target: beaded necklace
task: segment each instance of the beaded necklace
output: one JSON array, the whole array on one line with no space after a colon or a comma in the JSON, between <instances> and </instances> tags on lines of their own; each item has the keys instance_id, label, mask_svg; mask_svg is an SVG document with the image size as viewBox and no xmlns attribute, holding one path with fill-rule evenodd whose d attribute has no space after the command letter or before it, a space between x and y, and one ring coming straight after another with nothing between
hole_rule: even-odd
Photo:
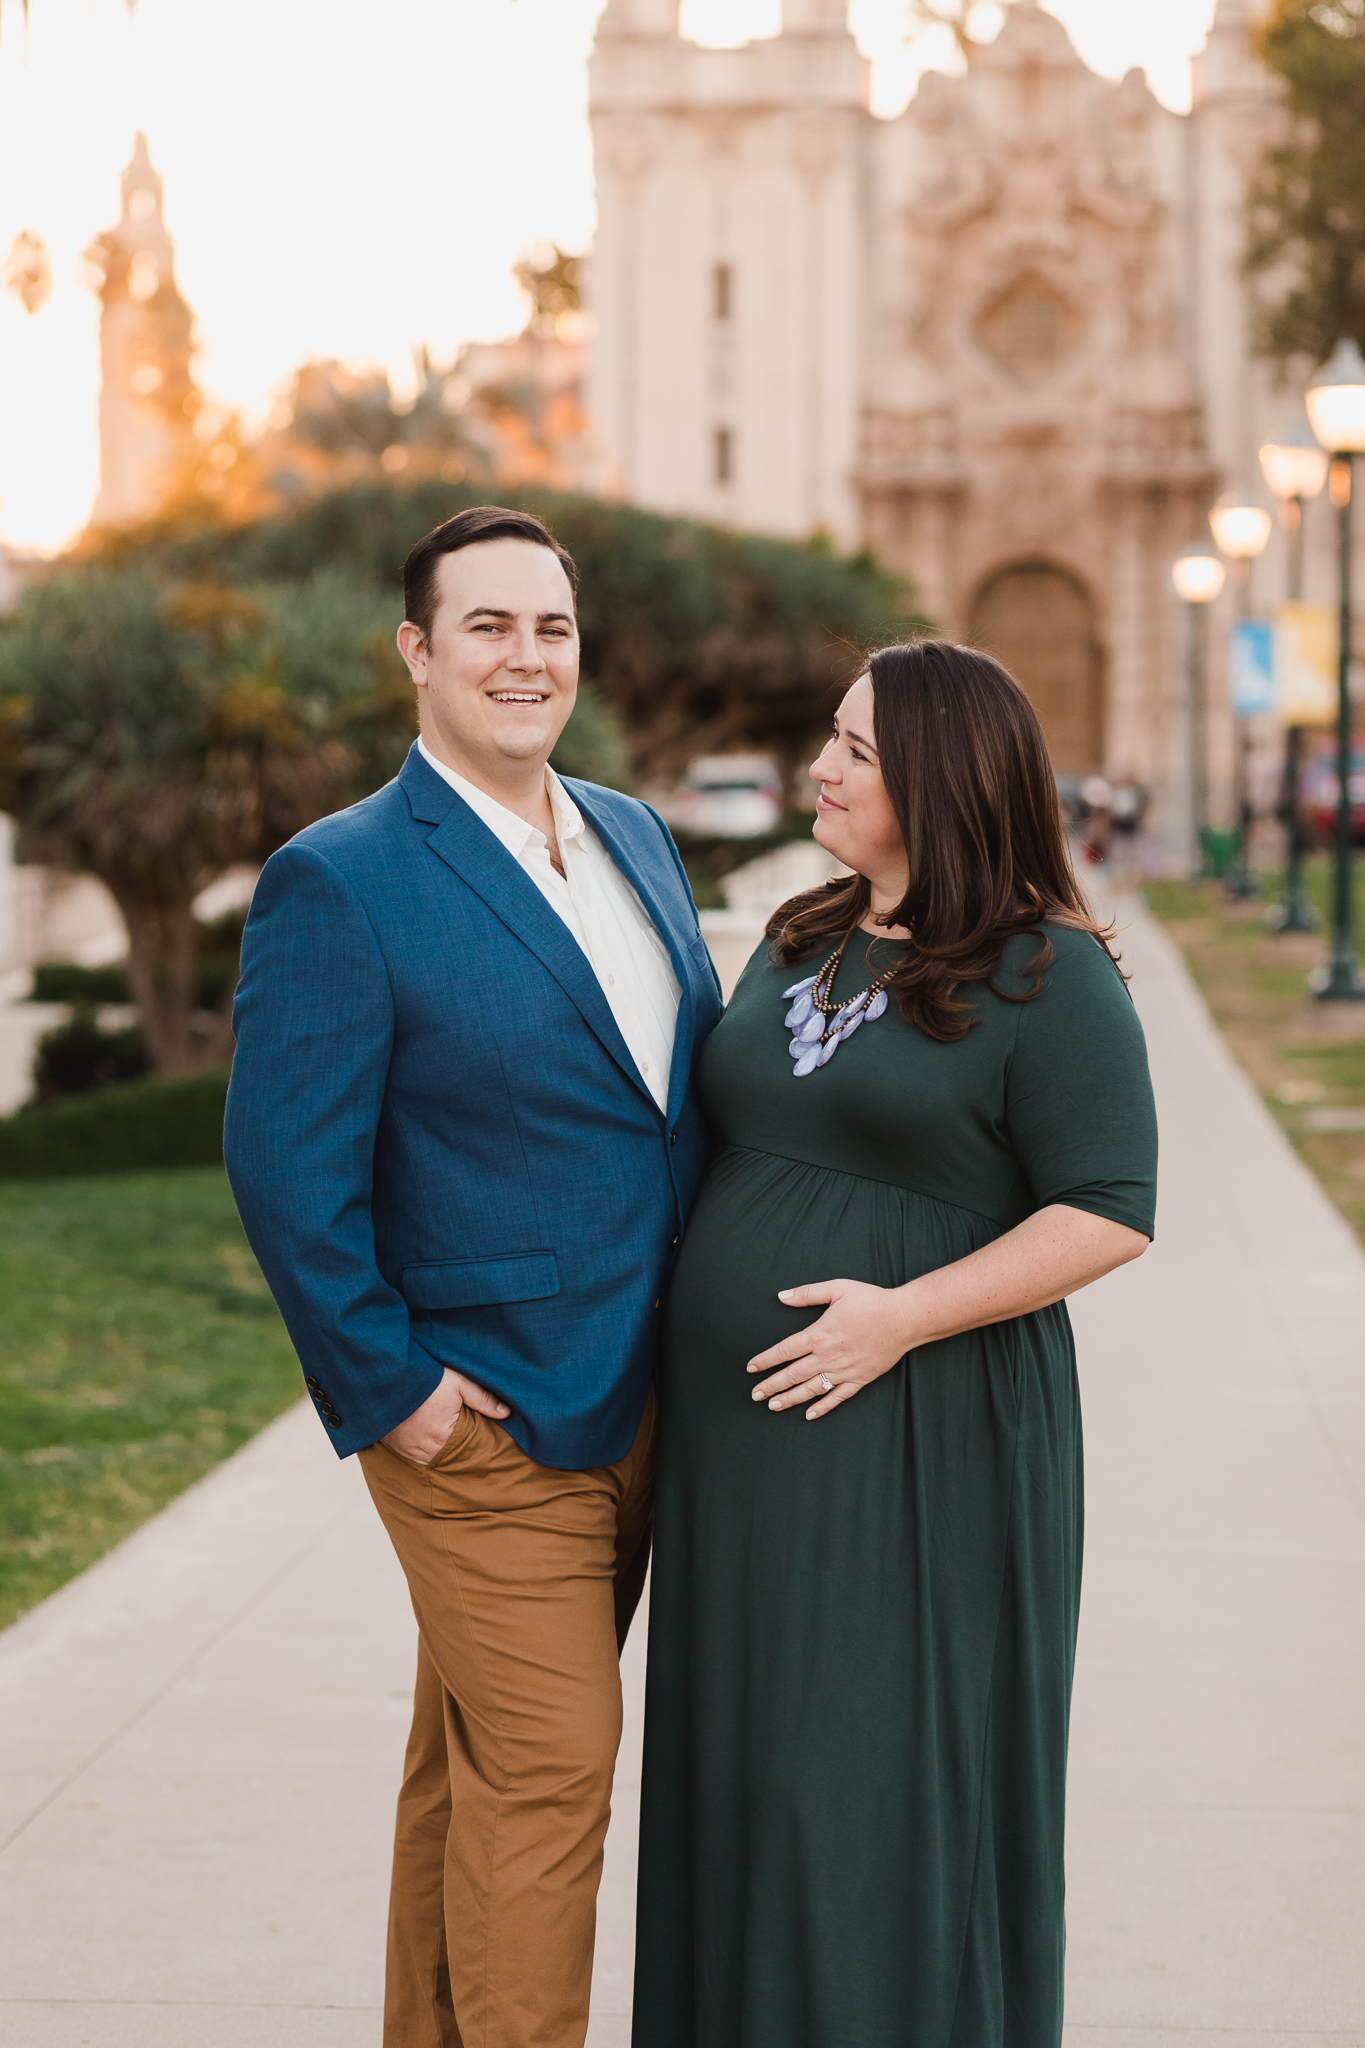
<instances>
[{"instance_id":1,"label":"beaded necklace","mask_svg":"<svg viewBox=\"0 0 1365 2048\"><path fill-rule=\"evenodd\" d=\"M832 988L846 945L859 924L853 925L818 973L802 980L783 992L783 1000L795 999L783 1022L792 1033L789 1049L795 1078L804 1078L830 1060L840 1044L852 1036L865 1021L877 1021L889 1007L886 988L894 968L871 983L859 995L840 1005L832 1001Z\"/></svg>"}]
</instances>

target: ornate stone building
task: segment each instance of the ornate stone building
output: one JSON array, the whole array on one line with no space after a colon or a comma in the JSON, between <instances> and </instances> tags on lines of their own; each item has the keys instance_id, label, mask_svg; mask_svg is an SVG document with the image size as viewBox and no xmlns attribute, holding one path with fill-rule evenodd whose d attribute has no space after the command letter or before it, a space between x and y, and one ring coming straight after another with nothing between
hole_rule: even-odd
<instances>
[{"instance_id":1,"label":"ornate stone building","mask_svg":"<svg viewBox=\"0 0 1365 2048\"><path fill-rule=\"evenodd\" d=\"M1240 260L1243 189L1277 114L1273 88L1251 53L1254 0L1220 0L1188 117L1162 109L1137 71L1116 84L1093 75L1038 0L1014 0L999 37L957 78L927 73L906 112L887 122L868 113L866 69L847 30L844 0L785 0L781 35L734 50L702 50L679 37L677 0L608 0L590 74L599 207L590 296L596 324L589 405L630 495L645 504L795 535L824 527L844 546L864 540L914 577L926 608L944 630L995 650L1016 669L1040 709L1059 771L1101 770L1145 783L1173 848L1181 836L1183 622L1166 584L1169 558L1196 533L1220 488L1257 486L1256 450L1285 407L1250 354ZM1225 805L1232 742L1217 660L1211 676L1211 780ZM1275 557L1257 566L1264 595L1279 595Z\"/></svg>"}]
</instances>

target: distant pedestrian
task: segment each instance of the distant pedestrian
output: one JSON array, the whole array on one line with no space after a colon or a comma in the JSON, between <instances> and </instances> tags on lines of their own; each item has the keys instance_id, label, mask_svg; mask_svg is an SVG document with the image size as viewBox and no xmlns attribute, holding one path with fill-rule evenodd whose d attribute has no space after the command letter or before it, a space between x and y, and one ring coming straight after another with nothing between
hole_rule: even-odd
<instances>
[{"instance_id":1,"label":"distant pedestrian","mask_svg":"<svg viewBox=\"0 0 1365 2048\"><path fill-rule=\"evenodd\" d=\"M1085 827L1080 844L1085 858L1090 864L1101 865L1107 861L1113 824L1114 794L1109 782L1103 776L1093 775L1085 778L1080 785L1080 794L1087 807Z\"/></svg>"},{"instance_id":2,"label":"distant pedestrian","mask_svg":"<svg viewBox=\"0 0 1365 2048\"><path fill-rule=\"evenodd\" d=\"M247 1231L302 1360L308 1390L339 1454L357 1453L407 1578L419 1627L416 1699L396 1828L384 2017L385 2048L581 2048L587 2026L596 1900L622 1714L618 1654L644 1581L651 1529L655 1428L651 1383L658 1298L708 1153L690 1082L693 1054L719 1016L719 993L677 851L657 815L623 794L554 776L547 759L574 706L579 657L573 565L540 522L523 513L480 507L437 527L408 556L400 646L416 685L421 733L397 779L369 799L304 831L265 866L245 934L226 1134L227 1166Z\"/></svg>"},{"instance_id":3,"label":"distant pedestrian","mask_svg":"<svg viewBox=\"0 0 1365 2048\"><path fill-rule=\"evenodd\" d=\"M844 698L818 762L817 840L853 873L780 907L699 1061L700 1096L718 1142L669 1291L659 1384L660 1456L651 1612L634 2027L634 2048L1056 2048L1062 2031L1064 1787L1082 1548L1082 1426L1066 1296L1144 1251L1153 1230L1156 1136L1143 1036L1119 970L1072 877L1055 783L1036 716L1013 679L989 657L931 640L878 653Z\"/></svg>"}]
</instances>

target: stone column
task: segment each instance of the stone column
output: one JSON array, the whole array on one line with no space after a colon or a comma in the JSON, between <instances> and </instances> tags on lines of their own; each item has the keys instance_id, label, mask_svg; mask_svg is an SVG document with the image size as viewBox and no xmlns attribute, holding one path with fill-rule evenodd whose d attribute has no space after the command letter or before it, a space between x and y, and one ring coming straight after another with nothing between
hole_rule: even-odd
<instances>
[{"instance_id":1,"label":"stone column","mask_svg":"<svg viewBox=\"0 0 1365 2048\"><path fill-rule=\"evenodd\" d=\"M1106 775L1118 780L1137 778L1147 784L1151 771L1150 736L1151 687L1154 671L1154 650L1150 638L1144 574L1143 507L1136 493L1125 491L1115 496L1112 505L1108 667L1105 716L1104 761Z\"/></svg>"},{"instance_id":2,"label":"stone column","mask_svg":"<svg viewBox=\"0 0 1365 2048\"><path fill-rule=\"evenodd\" d=\"M802 287L803 354L802 413L804 523L809 531L829 524L830 507L825 502L826 438L826 349L828 320L825 210L829 176L839 155L840 134L832 116L820 113L798 116L792 133L791 154L803 188Z\"/></svg>"},{"instance_id":3,"label":"stone column","mask_svg":"<svg viewBox=\"0 0 1365 2048\"><path fill-rule=\"evenodd\" d=\"M967 621L962 614L963 596L953 572L954 552L955 498L945 490L928 491L919 497L918 544L909 563L916 578L921 605L939 632L951 638L960 638L967 630Z\"/></svg>"},{"instance_id":4,"label":"stone column","mask_svg":"<svg viewBox=\"0 0 1365 2048\"><path fill-rule=\"evenodd\" d=\"M616 452L628 496L640 497L642 489L642 292L643 232L641 220L643 189L654 161L653 139L644 120L619 119L604 125L597 144L598 165L611 181L616 234L613 255L616 330ZM605 263L604 235L599 231L598 263Z\"/></svg>"}]
</instances>

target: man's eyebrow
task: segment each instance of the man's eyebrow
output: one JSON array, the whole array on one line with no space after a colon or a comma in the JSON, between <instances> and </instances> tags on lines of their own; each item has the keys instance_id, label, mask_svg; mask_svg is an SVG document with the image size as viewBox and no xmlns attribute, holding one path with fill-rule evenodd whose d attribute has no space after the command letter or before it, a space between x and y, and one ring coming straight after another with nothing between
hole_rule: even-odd
<instances>
[{"instance_id":1,"label":"man's eyebrow","mask_svg":"<svg viewBox=\"0 0 1365 2048\"><path fill-rule=\"evenodd\" d=\"M510 622L515 619L516 614L510 610L491 606L481 605L474 608L463 616L461 623L467 623L478 617L489 617ZM571 625L574 623L572 615L559 612L544 612L537 615L537 623L563 622Z\"/></svg>"}]
</instances>

